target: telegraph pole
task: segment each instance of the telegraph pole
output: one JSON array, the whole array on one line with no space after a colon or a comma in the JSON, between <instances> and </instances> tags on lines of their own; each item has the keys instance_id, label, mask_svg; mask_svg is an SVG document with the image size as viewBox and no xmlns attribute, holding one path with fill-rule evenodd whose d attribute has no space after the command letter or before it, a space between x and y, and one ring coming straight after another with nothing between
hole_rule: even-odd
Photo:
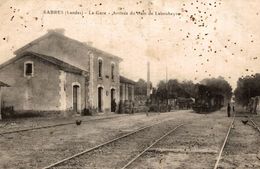
<instances>
[{"instance_id":1,"label":"telegraph pole","mask_svg":"<svg viewBox=\"0 0 260 169\"><path fill-rule=\"evenodd\" d=\"M150 63L148 60L147 65L147 106L149 106L150 102ZM148 112L146 114L148 117Z\"/></svg>"},{"instance_id":2,"label":"telegraph pole","mask_svg":"<svg viewBox=\"0 0 260 169\"><path fill-rule=\"evenodd\" d=\"M166 102L167 112L168 110L168 71L167 62L166 64L166 98L167 104Z\"/></svg>"},{"instance_id":3,"label":"telegraph pole","mask_svg":"<svg viewBox=\"0 0 260 169\"><path fill-rule=\"evenodd\" d=\"M148 60L147 65L147 100L151 99L150 98L150 86L151 88L150 83L150 63Z\"/></svg>"}]
</instances>

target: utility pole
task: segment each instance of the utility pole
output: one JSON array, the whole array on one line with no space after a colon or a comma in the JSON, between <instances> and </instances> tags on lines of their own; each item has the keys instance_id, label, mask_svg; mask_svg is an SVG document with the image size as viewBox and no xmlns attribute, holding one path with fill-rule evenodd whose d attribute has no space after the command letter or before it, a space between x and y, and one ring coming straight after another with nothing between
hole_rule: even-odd
<instances>
[{"instance_id":1,"label":"utility pole","mask_svg":"<svg viewBox=\"0 0 260 169\"><path fill-rule=\"evenodd\" d=\"M168 71L167 62L166 64L166 98L167 104L166 102L167 112L168 110Z\"/></svg>"},{"instance_id":2,"label":"utility pole","mask_svg":"<svg viewBox=\"0 0 260 169\"><path fill-rule=\"evenodd\" d=\"M150 98L150 89L151 91L150 87L151 89L150 82L150 63L148 60L147 65L147 100L151 99Z\"/></svg>"},{"instance_id":3,"label":"utility pole","mask_svg":"<svg viewBox=\"0 0 260 169\"><path fill-rule=\"evenodd\" d=\"M147 106L149 106L150 102L150 63L148 60L147 65ZM146 116L148 116L148 112L147 111Z\"/></svg>"}]
</instances>

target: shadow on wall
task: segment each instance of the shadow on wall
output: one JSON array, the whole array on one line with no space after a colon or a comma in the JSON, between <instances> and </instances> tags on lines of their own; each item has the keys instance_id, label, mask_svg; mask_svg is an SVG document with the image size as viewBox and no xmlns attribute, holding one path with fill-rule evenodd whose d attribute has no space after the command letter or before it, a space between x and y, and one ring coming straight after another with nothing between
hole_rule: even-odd
<instances>
[{"instance_id":1,"label":"shadow on wall","mask_svg":"<svg viewBox=\"0 0 260 169\"><path fill-rule=\"evenodd\" d=\"M13 107L4 107L6 108L2 108L2 118L5 119L11 119L28 118L44 117L53 118L59 118L70 117L76 116L80 115L73 111L34 111L30 110L26 111L15 111ZM82 116L83 114L84 110L83 112L82 110ZM85 115L89 115L87 114L85 113ZM91 115L93 114L88 114Z\"/></svg>"}]
</instances>

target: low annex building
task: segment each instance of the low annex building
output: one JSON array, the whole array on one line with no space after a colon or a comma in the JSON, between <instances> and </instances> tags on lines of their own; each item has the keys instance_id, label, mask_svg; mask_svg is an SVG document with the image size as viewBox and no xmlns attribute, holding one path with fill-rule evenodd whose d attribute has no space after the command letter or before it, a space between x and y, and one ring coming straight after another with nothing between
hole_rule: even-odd
<instances>
[{"instance_id":1,"label":"low annex building","mask_svg":"<svg viewBox=\"0 0 260 169\"><path fill-rule=\"evenodd\" d=\"M135 82L123 76L120 76L120 101L134 101L135 96L134 93Z\"/></svg>"},{"instance_id":2,"label":"low annex building","mask_svg":"<svg viewBox=\"0 0 260 169\"><path fill-rule=\"evenodd\" d=\"M71 111L80 113L85 109L101 112L111 112L112 99L119 103L120 97L120 87L119 64L123 59L120 58L73 39L66 37L62 32L50 31L48 33L19 49L14 52L16 56L0 66L0 79L4 79L11 87L3 89L2 94L2 101L5 107L12 107L16 112L25 111Z\"/></svg>"}]
</instances>

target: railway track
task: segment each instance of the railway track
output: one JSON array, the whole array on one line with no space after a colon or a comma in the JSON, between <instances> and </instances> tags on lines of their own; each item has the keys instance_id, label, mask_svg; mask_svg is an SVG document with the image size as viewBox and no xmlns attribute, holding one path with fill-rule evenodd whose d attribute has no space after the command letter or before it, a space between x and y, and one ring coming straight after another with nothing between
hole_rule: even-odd
<instances>
[{"instance_id":1,"label":"railway track","mask_svg":"<svg viewBox=\"0 0 260 169\"><path fill-rule=\"evenodd\" d=\"M253 124L255 129L258 130L259 134L260 132L260 127L251 119L249 119L252 123Z\"/></svg>"},{"instance_id":2,"label":"railway track","mask_svg":"<svg viewBox=\"0 0 260 169\"><path fill-rule=\"evenodd\" d=\"M214 169L217 169L218 166L222 155L222 153L224 149L228 139L230 132L235 120L235 114L230 125L228 131L226 135L223 143L218 156L217 159L217 160L214 166Z\"/></svg>"},{"instance_id":3,"label":"railway track","mask_svg":"<svg viewBox=\"0 0 260 169\"><path fill-rule=\"evenodd\" d=\"M70 167L72 166L78 168L86 168L81 165L90 165L93 161L87 159L91 157L95 159L98 158L101 162L105 159L101 157L109 157L109 155L105 155L106 153L111 154L119 154L119 159L106 160L110 162L113 161L113 167L105 167L108 168L121 168L117 166L123 166L121 169L126 168L130 165L143 154L148 150L155 144L174 131L185 124L181 124L176 126L172 129L172 121L162 121L164 122L159 122L139 129L119 137L108 141L91 148L78 153L42 168L45 169ZM121 154L129 158L127 158L127 162L121 160L126 158L120 157ZM137 144L139 149L139 150L133 150ZM161 134L163 130L168 130L163 135ZM96 168L92 163L90 168ZM124 155L129 152L127 151L132 151L128 155ZM139 141L141 145L142 143L141 149L139 144ZM132 150L130 144L133 144ZM116 160L120 160L115 164ZM135 140L135 142L130 140ZM167 128L171 128L170 130ZM140 148L142 151L140 152ZM97 165L99 164L97 161ZM101 167L102 168L105 166Z\"/></svg>"},{"instance_id":4,"label":"railway track","mask_svg":"<svg viewBox=\"0 0 260 169\"><path fill-rule=\"evenodd\" d=\"M1 136L14 133L26 132L27 131L37 130L49 128L59 127L60 126L73 125L76 123L74 122L70 122L66 123L63 123L52 125L43 126L30 128L23 129L17 130L8 131L4 132L0 132L0 136L3 135ZM82 123L91 122L93 122L103 120L118 118L124 116L124 115L120 116L107 117L95 119L86 120L82 120Z\"/></svg>"},{"instance_id":5,"label":"railway track","mask_svg":"<svg viewBox=\"0 0 260 169\"><path fill-rule=\"evenodd\" d=\"M217 169L219 165L219 163L221 159L223 151L227 143L228 138L233 125L235 120L236 116L234 116L232 121L230 125L227 133L222 146L221 148L215 164L214 169ZM260 129L257 125L253 120L249 118L249 121L253 124L252 128L253 126L260 134Z\"/></svg>"},{"instance_id":6,"label":"railway track","mask_svg":"<svg viewBox=\"0 0 260 169\"><path fill-rule=\"evenodd\" d=\"M140 157L151 148L157 143L167 136L173 132L178 128L184 125L185 124L180 124L182 125L179 125L162 136L155 141L149 146L147 148L137 155L124 166L120 169L126 169L128 167L135 161Z\"/></svg>"}]
</instances>

